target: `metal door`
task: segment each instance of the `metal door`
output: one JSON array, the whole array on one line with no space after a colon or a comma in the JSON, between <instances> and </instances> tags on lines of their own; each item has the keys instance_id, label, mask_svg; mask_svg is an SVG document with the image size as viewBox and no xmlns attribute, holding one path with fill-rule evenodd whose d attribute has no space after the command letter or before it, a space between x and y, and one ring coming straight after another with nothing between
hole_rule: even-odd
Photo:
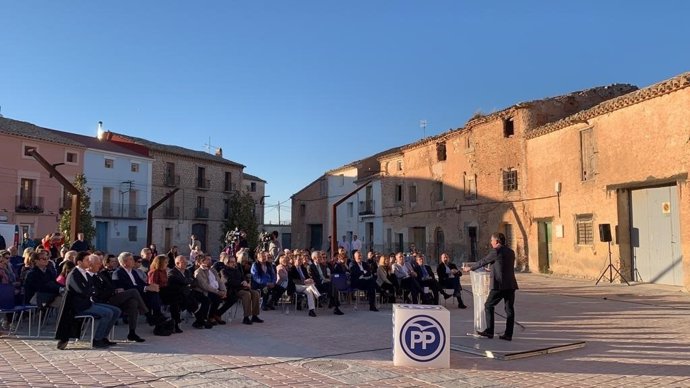
<instances>
[{"instance_id":1,"label":"metal door","mask_svg":"<svg viewBox=\"0 0 690 388\"><path fill-rule=\"evenodd\" d=\"M108 252L108 247L107 243L108 239L108 222L96 221L96 243L95 245L97 249L103 252Z\"/></svg>"},{"instance_id":2,"label":"metal door","mask_svg":"<svg viewBox=\"0 0 690 388\"><path fill-rule=\"evenodd\" d=\"M538 224L538 249L539 271L543 273L550 273L550 264L552 256L552 221L540 221Z\"/></svg>"},{"instance_id":3,"label":"metal door","mask_svg":"<svg viewBox=\"0 0 690 388\"><path fill-rule=\"evenodd\" d=\"M680 236L680 228L677 187L673 186L635 190L631 192L632 231L631 236L635 280L652 283L675 285L683 285L682 256Z\"/></svg>"},{"instance_id":4,"label":"metal door","mask_svg":"<svg viewBox=\"0 0 690 388\"><path fill-rule=\"evenodd\" d=\"M310 249L315 250L321 249L323 242L323 224L309 224L310 234Z\"/></svg>"}]
</instances>

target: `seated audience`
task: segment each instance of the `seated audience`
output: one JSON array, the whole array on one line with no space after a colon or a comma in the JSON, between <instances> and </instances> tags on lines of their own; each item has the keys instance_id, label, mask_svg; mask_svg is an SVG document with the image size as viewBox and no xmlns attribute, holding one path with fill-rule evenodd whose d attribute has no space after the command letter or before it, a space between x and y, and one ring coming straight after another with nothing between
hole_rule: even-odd
<instances>
[{"instance_id":1,"label":"seated audience","mask_svg":"<svg viewBox=\"0 0 690 388\"><path fill-rule=\"evenodd\" d=\"M362 256L360 251L356 250L352 252L354 259L350 266L350 279L352 288L365 291L369 302L370 311L378 311L376 304L376 297L375 293L376 289L376 282L374 278L374 274L371 272L367 263L362 261Z\"/></svg>"},{"instance_id":2,"label":"seated audience","mask_svg":"<svg viewBox=\"0 0 690 388\"><path fill-rule=\"evenodd\" d=\"M227 292L225 286L221 280L220 275L211 267L211 258L200 253L197 257L198 268L196 269L194 274L196 287L195 290L205 296L209 299L209 306L208 315L206 319L212 325L218 324L223 325L225 324L221 317L231 306L230 302L227 298Z\"/></svg>"},{"instance_id":3,"label":"seated audience","mask_svg":"<svg viewBox=\"0 0 690 388\"><path fill-rule=\"evenodd\" d=\"M441 261L437 267L438 278L442 289L453 289L454 291L453 295L449 295L444 292L444 297L447 299L454 295L457 299L459 308L464 309L468 307L463 302L461 294L462 289L460 282L460 278L463 272L459 270L456 265L450 262L450 256L445 252L441 254Z\"/></svg>"},{"instance_id":4,"label":"seated audience","mask_svg":"<svg viewBox=\"0 0 690 388\"><path fill-rule=\"evenodd\" d=\"M194 313L196 319L192 326L196 328L213 327L210 323L205 322L206 317L209 307L209 299L201 294L200 298L196 297L192 290L192 286L194 282L192 271L188 269L186 256L178 255L175 259L175 264L174 268L168 270L168 286L161 290L161 295L163 302L169 304L171 317L175 323L175 332L180 333L183 331L178 327L181 322L181 311L184 310Z\"/></svg>"},{"instance_id":5,"label":"seated audience","mask_svg":"<svg viewBox=\"0 0 690 388\"><path fill-rule=\"evenodd\" d=\"M99 303L112 305L118 307L127 317L127 322L129 329L127 338L129 341L144 342L145 340L138 335L136 331L139 314L147 314L149 311L141 295L137 289L133 288L125 290L114 288L112 280L112 275L104 268L102 257L97 254L90 254L89 259L90 263L88 272L93 275L92 277L94 290L93 301Z\"/></svg>"},{"instance_id":6,"label":"seated audience","mask_svg":"<svg viewBox=\"0 0 690 388\"><path fill-rule=\"evenodd\" d=\"M258 291L262 294L262 307L265 309L275 310L274 301L271 296L272 290L275 286L275 273L271 264L267 262L267 252L259 252L257 255L257 261L253 263L250 271L251 275L251 288Z\"/></svg>"},{"instance_id":7,"label":"seated audience","mask_svg":"<svg viewBox=\"0 0 690 388\"><path fill-rule=\"evenodd\" d=\"M307 270L304 264L305 257L309 255L301 254L296 256L294 265L289 272L289 277L295 285L295 290L298 294L302 294L306 296L309 310L309 316L316 317L315 309L316 307L316 299L321 295L316 287L313 279L309 278Z\"/></svg>"},{"instance_id":8,"label":"seated audience","mask_svg":"<svg viewBox=\"0 0 690 388\"><path fill-rule=\"evenodd\" d=\"M405 263L405 258L402 252L398 252L395 257L396 261L392 266L392 270L401 288L410 292L412 296L412 303L417 305L419 296L422 291L421 287L416 278L412 274L412 272ZM404 292L402 297L405 297Z\"/></svg>"},{"instance_id":9,"label":"seated audience","mask_svg":"<svg viewBox=\"0 0 690 388\"><path fill-rule=\"evenodd\" d=\"M90 265L89 252L80 252L76 258L76 268L70 272L67 278L66 299L58 320L58 327L56 331L57 349L65 350L70 337L74 336L73 330L81 327L74 322L74 315L92 315L97 320L92 345L96 348L106 348L115 344L107 339L108 334L121 314L120 309L111 305L91 302L95 292L92 277L86 273Z\"/></svg>"},{"instance_id":10,"label":"seated audience","mask_svg":"<svg viewBox=\"0 0 690 388\"><path fill-rule=\"evenodd\" d=\"M222 269L221 276L228 292L228 298L231 304L234 304L237 300L241 300L244 312L243 324L249 324L255 323L261 323L264 321L258 317L260 311L259 307L260 295L259 291L251 289L251 285L249 280L238 265L236 259L225 253L221 253L221 258L225 263L225 267Z\"/></svg>"}]
</instances>

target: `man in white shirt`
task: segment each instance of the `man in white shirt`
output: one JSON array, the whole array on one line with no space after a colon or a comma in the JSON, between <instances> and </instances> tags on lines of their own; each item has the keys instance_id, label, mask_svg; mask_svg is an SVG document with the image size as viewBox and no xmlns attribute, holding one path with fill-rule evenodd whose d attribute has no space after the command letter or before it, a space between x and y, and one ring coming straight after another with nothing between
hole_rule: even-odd
<instances>
[{"instance_id":1,"label":"man in white shirt","mask_svg":"<svg viewBox=\"0 0 690 388\"><path fill-rule=\"evenodd\" d=\"M361 252L362 247L362 243L361 240L358 240L358 236L357 235L353 235L353 240L351 244L351 247L352 251L357 251Z\"/></svg>"},{"instance_id":2,"label":"man in white shirt","mask_svg":"<svg viewBox=\"0 0 690 388\"><path fill-rule=\"evenodd\" d=\"M341 240L338 244L339 249L340 247L344 248L345 252L349 255L350 251L350 245L348 241L345 239L347 238L346 235L343 235L342 238L342 242Z\"/></svg>"}]
</instances>

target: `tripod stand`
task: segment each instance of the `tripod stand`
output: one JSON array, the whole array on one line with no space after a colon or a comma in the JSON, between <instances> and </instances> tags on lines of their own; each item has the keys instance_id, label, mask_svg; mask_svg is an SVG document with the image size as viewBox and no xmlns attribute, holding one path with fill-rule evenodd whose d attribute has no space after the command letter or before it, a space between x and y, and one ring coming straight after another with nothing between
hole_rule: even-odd
<instances>
[{"instance_id":1,"label":"tripod stand","mask_svg":"<svg viewBox=\"0 0 690 388\"><path fill-rule=\"evenodd\" d=\"M600 282L605 275L608 269L609 275L609 283L612 283L614 278L613 275L614 270L623 282L624 281L628 286L630 286L629 282L623 277L619 270L615 268L612 264L612 260L611 243L612 242L608 241L608 248L609 264L604 270L595 284L596 286Z\"/></svg>"}]
</instances>

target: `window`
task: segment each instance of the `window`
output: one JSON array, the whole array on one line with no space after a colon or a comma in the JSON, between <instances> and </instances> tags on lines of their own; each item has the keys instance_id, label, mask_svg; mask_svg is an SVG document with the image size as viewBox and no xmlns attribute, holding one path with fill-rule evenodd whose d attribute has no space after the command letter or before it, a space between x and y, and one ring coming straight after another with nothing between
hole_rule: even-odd
<instances>
[{"instance_id":1,"label":"window","mask_svg":"<svg viewBox=\"0 0 690 388\"><path fill-rule=\"evenodd\" d=\"M469 200L477 198L476 175L477 174L470 174L464 173L463 177L464 179L464 198Z\"/></svg>"},{"instance_id":2,"label":"window","mask_svg":"<svg viewBox=\"0 0 690 388\"><path fill-rule=\"evenodd\" d=\"M347 216L349 217L353 217L353 202L347 202Z\"/></svg>"},{"instance_id":3,"label":"window","mask_svg":"<svg viewBox=\"0 0 690 388\"><path fill-rule=\"evenodd\" d=\"M434 193L436 201L439 202L444 200L443 183L444 182L434 182Z\"/></svg>"},{"instance_id":4,"label":"window","mask_svg":"<svg viewBox=\"0 0 690 388\"><path fill-rule=\"evenodd\" d=\"M137 226L129 226L128 229L128 240L132 242L138 241L137 240Z\"/></svg>"},{"instance_id":5,"label":"window","mask_svg":"<svg viewBox=\"0 0 690 388\"><path fill-rule=\"evenodd\" d=\"M397 184L395 188L395 202L398 203L403 201L403 185L401 184Z\"/></svg>"},{"instance_id":6,"label":"window","mask_svg":"<svg viewBox=\"0 0 690 388\"><path fill-rule=\"evenodd\" d=\"M411 185L408 187L409 195L409 200L410 204L413 204L417 202L417 189L416 185Z\"/></svg>"},{"instance_id":7,"label":"window","mask_svg":"<svg viewBox=\"0 0 690 388\"><path fill-rule=\"evenodd\" d=\"M197 167L197 187L200 188L207 188L210 186L210 182L207 183L205 176L205 168L203 167Z\"/></svg>"},{"instance_id":8,"label":"window","mask_svg":"<svg viewBox=\"0 0 690 388\"><path fill-rule=\"evenodd\" d=\"M514 133L514 123L512 118L510 117L509 117L503 120L503 134L505 138L513 137Z\"/></svg>"},{"instance_id":9,"label":"window","mask_svg":"<svg viewBox=\"0 0 690 388\"><path fill-rule=\"evenodd\" d=\"M592 180L596 173L596 152L593 139L592 127L581 131L580 130L581 162L581 177L582 181Z\"/></svg>"},{"instance_id":10,"label":"window","mask_svg":"<svg viewBox=\"0 0 690 388\"><path fill-rule=\"evenodd\" d=\"M446 143L444 142L440 142L436 144L437 158L438 161L444 161L447 159L446 150Z\"/></svg>"},{"instance_id":11,"label":"window","mask_svg":"<svg viewBox=\"0 0 690 388\"><path fill-rule=\"evenodd\" d=\"M225 172L224 189L225 192L233 190L232 177L232 173L230 172Z\"/></svg>"},{"instance_id":12,"label":"window","mask_svg":"<svg viewBox=\"0 0 690 388\"><path fill-rule=\"evenodd\" d=\"M131 163L131 172L139 172L140 165L138 164L140 163Z\"/></svg>"},{"instance_id":13,"label":"window","mask_svg":"<svg viewBox=\"0 0 690 388\"><path fill-rule=\"evenodd\" d=\"M74 152L66 152L66 157L65 159L66 163L73 164L77 164L78 162L78 154Z\"/></svg>"},{"instance_id":14,"label":"window","mask_svg":"<svg viewBox=\"0 0 690 388\"><path fill-rule=\"evenodd\" d=\"M104 161L104 167L110 169L112 169L114 166L114 161L113 159L105 158Z\"/></svg>"},{"instance_id":15,"label":"window","mask_svg":"<svg viewBox=\"0 0 690 388\"><path fill-rule=\"evenodd\" d=\"M398 171L402 171L403 169L403 164L402 160L398 160L397 163L397 169Z\"/></svg>"},{"instance_id":16,"label":"window","mask_svg":"<svg viewBox=\"0 0 690 388\"><path fill-rule=\"evenodd\" d=\"M510 169L502 171L503 187L503 191L509 192L518 190L518 179L517 170Z\"/></svg>"},{"instance_id":17,"label":"window","mask_svg":"<svg viewBox=\"0 0 690 388\"><path fill-rule=\"evenodd\" d=\"M250 185L250 192L256 192L257 188L257 186L256 182L251 182Z\"/></svg>"},{"instance_id":18,"label":"window","mask_svg":"<svg viewBox=\"0 0 690 388\"><path fill-rule=\"evenodd\" d=\"M306 214L306 205L304 204L300 204L299 211L300 216L305 216Z\"/></svg>"},{"instance_id":19,"label":"window","mask_svg":"<svg viewBox=\"0 0 690 388\"><path fill-rule=\"evenodd\" d=\"M224 199L223 202L223 214L224 214L223 218L227 220L229 218L230 208L229 199Z\"/></svg>"},{"instance_id":20,"label":"window","mask_svg":"<svg viewBox=\"0 0 690 388\"><path fill-rule=\"evenodd\" d=\"M576 218L576 233L577 245L593 245L593 224L592 215L577 215Z\"/></svg>"}]
</instances>

